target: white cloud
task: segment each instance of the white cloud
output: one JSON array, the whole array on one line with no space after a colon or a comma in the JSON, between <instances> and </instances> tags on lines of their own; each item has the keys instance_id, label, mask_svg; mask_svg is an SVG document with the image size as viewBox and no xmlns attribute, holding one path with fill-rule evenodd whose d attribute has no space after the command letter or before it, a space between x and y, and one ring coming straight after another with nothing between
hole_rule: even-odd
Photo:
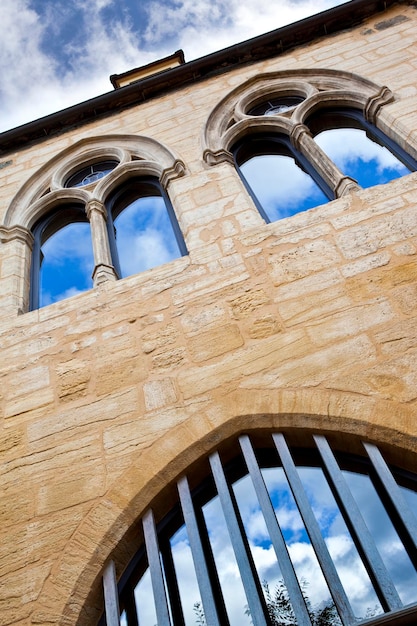
<instances>
[{"instance_id":1,"label":"white cloud","mask_svg":"<svg viewBox=\"0 0 417 626\"><path fill-rule=\"evenodd\" d=\"M152 61L183 47L187 61L341 3L341 0L302 0L295 2L284 0L277 5L267 0L231 0L227 4L220 0L156 0L140 8L140 18L135 3L127 0L121 5L113 0L97 0L87 3L78 0L72 3L44 1L41 14L35 11L36 4L28 0L2 0L0 7L0 73L2 77L0 97L1 110L0 131L16 126L111 90L109 76ZM60 35L65 29L66 36L71 31L71 39L60 42ZM47 44L56 40L56 50Z\"/></svg>"}]
</instances>

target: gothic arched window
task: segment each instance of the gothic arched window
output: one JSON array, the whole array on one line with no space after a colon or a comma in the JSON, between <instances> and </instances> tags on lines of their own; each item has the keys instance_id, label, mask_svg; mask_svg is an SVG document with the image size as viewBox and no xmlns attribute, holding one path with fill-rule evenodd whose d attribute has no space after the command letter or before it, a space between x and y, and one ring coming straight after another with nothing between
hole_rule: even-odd
<instances>
[{"instance_id":1,"label":"gothic arched window","mask_svg":"<svg viewBox=\"0 0 417 626\"><path fill-rule=\"evenodd\" d=\"M385 106L394 100L394 95L388 88L379 86L363 78L342 71L305 69L277 72L255 76L233 90L214 108L207 121L204 137L205 145L203 156L209 166L224 162L234 162L260 213L269 221L292 215L364 187L382 184L417 169L417 150L410 131L392 123L392 119L384 118Z\"/></svg>"},{"instance_id":2,"label":"gothic arched window","mask_svg":"<svg viewBox=\"0 0 417 626\"><path fill-rule=\"evenodd\" d=\"M94 261L90 231L90 227L83 207L75 204L59 206L37 222L32 230L34 238L32 254L31 277L30 308L34 309L47 305L91 288L93 286L91 277L94 267Z\"/></svg>"},{"instance_id":3,"label":"gothic arched window","mask_svg":"<svg viewBox=\"0 0 417 626\"><path fill-rule=\"evenodd\" d=\"M260 135L244 140L233 149L236 165L241 176L265 221L270 222L277 220L325 203L334 197L331 190L322 178L310 165L306 158L292 146L288 138L283 135L272 135L264 136Z\"/></svg>"},{"instance_id":4,"label":"gothic arched window","mask_svg":"<svg viewBox=\"0 0 417 626\"><path fill-rule=\"evenodd\" d=\"M360 111L353 109L337 109L322 112L308 119L306 123L314 136L314 140L342 172L357 181L361 188L365 188L388 182L417 169L417 163L412 157L374 125L366 121Z\"/></svg>"},{"instance_id":5,"label":"gothic arched window","mask_svg":"<svg viewBox=\"0 0 417 626\"><path fill-rule=\"evenodd\" d=\"M114 570L109 566L104 575L107 624L172 626L197 624L215 626L273 625L302 626L353 626L363 621L370 625L413 625L417 616L417 475L388 466L378 448L372 444L354 444L355 453L346 454L321 435L303 439L305 447L299 447L299 438L277 434L256 433L242 436L195 465L189 476L180 478L177 484L178 502L162 517L163 502L175 500L173 492L155 505L155 514L149 509L142 518L144 542L119 582L119 595L114 585Z\"/></svg>"},{"instance_id":6,"label":"gothic arched window","mask_svg":"<svg viewBox=\"0 0 417 626\"><path fill-rule=\"evenodd\" d=\"M119 277L125 277L162 264L186 254L187 250L173 209L168 197L157 178L153 177L132 178L113 193L107 203L107 221L111 253L114 266Z\"/></svg>"}]
</instances>

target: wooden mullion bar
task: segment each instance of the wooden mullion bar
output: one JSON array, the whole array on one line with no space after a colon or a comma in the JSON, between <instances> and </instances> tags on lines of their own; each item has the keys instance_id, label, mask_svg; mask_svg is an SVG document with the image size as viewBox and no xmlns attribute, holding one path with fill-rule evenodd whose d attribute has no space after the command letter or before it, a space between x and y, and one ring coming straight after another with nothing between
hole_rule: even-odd
<instances>
[{"instance_id":1,"label":"wooden mullion bar","mask_svg":"<svg viewBox=\"0 0 417 626\"><path fill-rule=\"evenodd\" d=\"M363 443L370 460L389 499L394 507L406 530L413 545L415 550L417 550L417 520L405 499L402 493L382 455L378 448L373 444L367 443Z\"/></svg>"},{"instance_id":2,"label":"wooden mullion bar","mask_svg":"<svg viewBox=\"0 0 417 626\"><path fill-rule=\"evenodd\" d=\"M255 490L277 558L295 617L298 626L311 626L311 621L303 595L295 573L293 565L288 553L284 538L278 523L275 512L248 436L244 435L239 438L240 444Z\"/></svg>"},{"instance_id":3,"label":"wooden mullion bar","mask_svg":"<svg viewBox=\"0 0 417 626\"><path fill-rule=\"evenodd\" d=\"M262 590L250 555L243 537L242 529L235 506L232 499L229 487L226 480L219 455L216 451L210 457L210 463L219 497L228 529L230 538L236 558L249 607L251 620L254 626L266 626L266 605L264 608Z\"/></svg>"},{"instance_id":4,"label":"wooden mullion bar","mask_svg":"<svg viewBox=\"0 0 417 626\"><path fill-rule=\"evenodd\" d=\"M154 518L152 510L149 510L143 517L142 521L143 525L145 542L150 572L155 604L158 626L171 626L171 622L169 614L168 604L165 587L162 568L160 559L157 535Z\"/></svg>"},{"instance_id":5,"label":"wooden mullion bar","mask_svg":"<svg viewBox=\"0 0 417 626\"><path fill-rule=\"evenodd\" d=\"M376 590L385 610L396 610L402 608L402 602L375 544L372 536L360 512L359 508L339 467L328 443L324 436L313 436L322 458L332 485L338 496L356 539L365 558L365 564L376 586Z\"/></svg>"},{"instance_id":6,"label":"wooden mullion bar","mask_svg":"<svg viewBox=\"0 0 417 626\"><path fill-rule=\"evenodd\" d=\"M190 546L191 550L202 602L203 608L207 623L213 626L221 626L217 611L208 569L202 544L193 504L187 478L183 477L178 482L178 488L182 511L186 526Z\"/></svg>"},{"instance_id":7,"label":"wooden mullion bar","mask_svg":"<svg viewBox=\"0 0 417 626\"><path fill-rule=\"evenodd\" d=\"M297 470L283 435L274 433L273 438L282 462L283 467L292 491L295 500L303 520L312 545L328 585L331 594L341 619L344 626L350 626L356 623L356 619L332 559L330 555L316 519L309 502Z\"/></svg>"},{"instance_id":8,"label":"wooden mullion bar","mask_svg":"<svg viewBox=\"0 0 417 626\"><path fill-rule=\"evenodd\" d=\"M115 566L113 561L110 561L107 565L103 573L103 581L104 597L106 621L107 626L120 626L120 615L118 597L118 593L116 577Z\"/></svg>"}]
</instances>

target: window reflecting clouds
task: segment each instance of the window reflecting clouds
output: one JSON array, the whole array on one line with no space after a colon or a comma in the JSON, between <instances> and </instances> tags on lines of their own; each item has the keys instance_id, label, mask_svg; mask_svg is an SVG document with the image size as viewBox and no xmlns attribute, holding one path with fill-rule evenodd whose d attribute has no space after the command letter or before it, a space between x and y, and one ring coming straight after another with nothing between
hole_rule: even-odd
<instances>
[{"instance_id":1,"label":"window reflecting clouds","mask_svg":"<svg viewBox=\"0 0 417 626\"><path fill-rule=\"evenodd\" d=\"M85 291L92 287L92 280L91 276L94 263L89 223L74 222L57 231L44 242L41 248L41 256L39 302L41 307Z\"/></svg>"},{"instance_id":2,"label":"window reflecting clouds","mask_svg":"<svg viewBox=\"0 0 417 626\"><path fill-rule=\"evenodd\" d=\"M328 202L327 197L311 177L300 168L292 157L275 154L256 156L250 159L240 166L241 171L253 193L267 216L268 221L275 221Z\"/></svg>"},{"instance_id":3,"label":"window reflecting clouds","mask_svg":"<svg viewBox=\"0 0 417 626\"><path fill-rule=\"evenodd\" d=\"M326 130L316 135L315 141L332 160L342 172L356 180L362 188L366 188L376 185L386 183L409 173L409 169L385 147L371 140L366 134L365 130L354 128L335 128L337 129Z\"/></svg>"},{"instance_id":4,"label":"window reflecting clouds","mask_svg":"<svg viewBox=\"0 0 417 626\"><path fill-rule=\"evenodd\" d=\"M222 508L225 495L233 505L241 524L241 533L254 565L252 575L256 578L265 616L269 616L271 624L297 625L283 573L285 569L277 557L276 546L271 539L258 496L260 492L236 447L236 460L223 466L231 492L219 486L222 498L216 495L212 480L206 479L196 491L193 499L197 523L210 578L210 592L216 604L220 624L238 626L255 623L251 611L248 590L235 553ZM390 611L380 587L368 572L366 556L359 547L357 529L353 532L343 508L343 496L335 495L317 451L312 448L292 451L301 484L352 610L352 620L344 623L354 624ZM331 577L316 555L317 545L310 537L312 529L307 517L304 523L292 491L295 484L288 471L287 460L280 461L278 450L263 448L256 451L259 468L282 536L310 617L311 625L340 626L337 595L329 586ZM417 612L417 573L412 560L417 558L404 539L404 529L398 529L398 519L374 485L371 465L365 456L358 462L343 454L340 469L333 470L332 479L344 476L401 600L400 607L415 603ZM161 522L158 533L164 577L172 624L207 624L201 597L201 582L197 580L188 532L179 509ZM145 572L135 586L134 595L138 623L142 626L154 626L157 622L150 574L145 564ZM400 487L415 513L417 507L416 478L407 474L408 488ZM134 624L126 610L126 595L121 594L122 626ZM353 464L359 470L345 469Z\"/></svg>"}]
</instances>

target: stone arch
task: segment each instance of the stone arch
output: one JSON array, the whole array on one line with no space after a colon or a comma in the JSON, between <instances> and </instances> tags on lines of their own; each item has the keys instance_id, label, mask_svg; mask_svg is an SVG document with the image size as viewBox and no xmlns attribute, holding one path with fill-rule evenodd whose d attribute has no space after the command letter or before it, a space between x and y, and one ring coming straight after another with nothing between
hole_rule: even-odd
<instances>
[{"instance_id":1,"label":"stone arch","mask_svg":"<svg viewBox=\"0 0 417 626\"><path fill-rule=\"evenodd\" d=\"M102 159L113 159L119 162L120 175L124 175L126 170L123 166L136 162L145 162L161 180L166 187L170 180L185 174L185 165L170 149L160 142L148 137L136 135L104 135L106 136L85 138L66 149L51 159L31 176L16 194L6 212L4 220L4 227L9 228L18 225L28 229L44 212L44 204L49 206L51 193L66 190L67 195L78 199L78 190L65 188L65 180L79 167L84 163ZM96 199L94 189L84 200ZM87 189L83 192L91 191Z\"/></svg>"},{"instance_id":2,"label":"stone arch","mask_svg":"<svg viewBox=\"0 0 417 626\"><path fill-rule=\"evenodd\" d=\"M268 95L273 97L291 95L297 95L304 98L304 102L297 106L292 114L278 116L268 123L270 128L282 133L283 117L287 119L288 125L285 129L290 136L294 129L300 125L312 111L336 102L362 111L366 119L375 125L381 107L393 100L393 94L386 86L381 87L370 81L354 74L337 70L306 70L288 70L255 76L233 90L218 103L208 118L204 131L203 142L204 146L203 157L207 164L214 165L219 162L232 161L230 149L236 137L241 136L249 129L253 132L264 130L262 117L258 117L258 124L253 116L248 115L248 110ZM405 137L391 137L401 145L404 141ZM248 123L247 119L252 119L252 123Z\"/></svg>"},{"instance_id":3,"label":"stone arch","mask_svg":"<svg viewBox=\"0 0 417 626\"><path fill-rule=\"evenodd\" d=\"M111 557L115 560L119 575L137 550L131 539L138 533L135 523L165 486L174 481L197 460L213 451L220 443L243 432L276 429L287 431L326 433L339 438L345 449L351 439L363 439L377 443L388 452L388 461L403 467L416 467L416 441L411 410L398 403L335 390L301 389L274 390L268 395L264 390L242 389L215 402L204 411L200 408L187 419L168 431L150 446L134 456L132 464L92 509L68 543L57 568L48 579L38 601L37 617L65 626L76 623L80 626L98 618L101 611L101 575L103 567ZM54 599L49 611L45 604L46 598ZM152 477L148 480L145 475L147 470ZM396 416L395 426L392 421L392 415Z\"/></svg>"}]
</instances>

